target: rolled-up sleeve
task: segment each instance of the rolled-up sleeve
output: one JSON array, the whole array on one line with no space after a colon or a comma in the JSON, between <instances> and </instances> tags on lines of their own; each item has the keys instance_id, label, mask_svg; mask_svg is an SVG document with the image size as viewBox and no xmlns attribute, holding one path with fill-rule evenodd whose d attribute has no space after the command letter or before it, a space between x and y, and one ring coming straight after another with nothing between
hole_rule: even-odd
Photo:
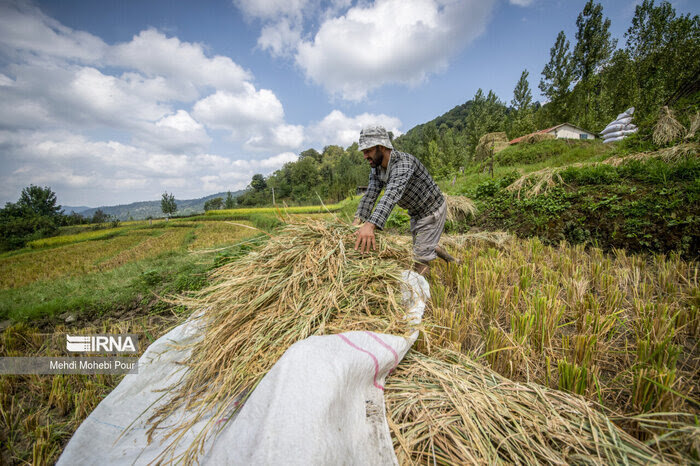
<instances>
[{"instance_id":1,"label":"rolled-up sleeve","mask_svg":"<svg viewBox=\"0 0 700 466\"><path fill-rule=\"evenodd\" d=\"M396 165L392 168L387 185L386 184L385 192L368 221L374 224L382 230L393 208L396 204L403 196L404 192L413 173L413 166L410 160L404 157L397 161Z\"/></svg>"},{"instance_id":2,"label":"rolled-up sleeve","mask_svg":"<svg viewBox=\"0 0 700 466\"><path fill-rule=\"evenodd\" d=\"M375 168L370 171L369 182L367 190L361 199L356 212L355 217L365 222L369 219L372 212L372 209L381 190L384 186L384 184L378 177L375 172Z\"/></svg>"}]
</instances>

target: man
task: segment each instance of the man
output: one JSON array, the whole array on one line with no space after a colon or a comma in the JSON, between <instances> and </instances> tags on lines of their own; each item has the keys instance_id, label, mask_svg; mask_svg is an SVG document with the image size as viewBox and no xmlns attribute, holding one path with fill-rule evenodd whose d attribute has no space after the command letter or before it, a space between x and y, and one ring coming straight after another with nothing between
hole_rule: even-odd
<instances>
[{"instance_id":1,"label":"man","mask_svg":"<svg viewBox=\"0 0 700 466\"><path fill-rule=\"evenodd\" d=\"M394 150L387 131L382 126L372 126L363 129L360 134L359 147L372 168L370 174L368 189L358 205L353 226L364 222L358 231L355 248L364 253L376 248L375 233L376 228L382 229L395 204L406 209L411 217L410 224L413 240L414 269L425 276L429 271L429 262L439 256L448 261L455 261L446 251L437 245L442 233L446 218L446 202L441 192L422 163L412 155ZM372 209L382 188L386 191L372 213Z\"/></svg>"}]
</instances>

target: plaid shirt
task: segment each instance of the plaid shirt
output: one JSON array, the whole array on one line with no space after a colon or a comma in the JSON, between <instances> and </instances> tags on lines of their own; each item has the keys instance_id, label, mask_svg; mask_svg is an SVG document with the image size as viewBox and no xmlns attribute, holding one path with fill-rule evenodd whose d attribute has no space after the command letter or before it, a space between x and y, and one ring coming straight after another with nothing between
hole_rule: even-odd
<instances>
[{"instance_id":1,"label":"plaid shirt","mask_svg":"<svg viewBox=\"0 0 700 466\"><path fill-rule=\"evenodd\" d=\"M370 173L368 188L360 202L355 216L365 222L371 222L382 230L395 204L407 209L410 216L417 220L431 214L441 206L444 201L443 195L422 163L413 155L393 150L387 169L386 184L382 179L379 167L373 168ZM372 209L382 188L385 188L385 193L372 213Z\"/></svg>"}]
</instances>

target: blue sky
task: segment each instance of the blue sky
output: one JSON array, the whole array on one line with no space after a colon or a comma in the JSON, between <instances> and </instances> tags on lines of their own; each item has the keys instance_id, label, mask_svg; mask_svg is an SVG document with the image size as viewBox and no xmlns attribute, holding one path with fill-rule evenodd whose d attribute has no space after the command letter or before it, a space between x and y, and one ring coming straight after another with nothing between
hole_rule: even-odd
<instances>
[{"instance_id":1,"label":"blue sky","mask_svg":"<svg viewBox=\"0 0 700 466\"><path fill-rule=\"evenodd\" d=\"M398 134L433 118L470 99L479 88L492 89L505 102L512 100L512 91L523 69L528 69L534 97L541 100L537 85L558 31L563 30L574 46L576 18L586 1L506 0L377 0L373 1L331 0L222 0L193 3L186 1L83 1L71 0L36 2L0 0L0 202L16 201L22 188L31 184L50 186L57 194L60 204L98 206L157 199L166 190L181 200L245 187L254 173L271 173L309 147L321 149L328 144L350 145L364 124L382 124ZM638 1L602 1L620 47ZM698 14L698 2L684 0L672 2L678 13Z\"/></svg>"}]
</instances>

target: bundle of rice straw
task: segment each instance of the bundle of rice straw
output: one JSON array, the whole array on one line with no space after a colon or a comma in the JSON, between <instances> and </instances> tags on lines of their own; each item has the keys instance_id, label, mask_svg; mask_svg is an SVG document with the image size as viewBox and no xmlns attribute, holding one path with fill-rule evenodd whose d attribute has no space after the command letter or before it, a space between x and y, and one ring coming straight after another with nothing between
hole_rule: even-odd
<instances>
[{"instance_id":1,"label":"bundle of rice straw","mask_svg":"<svg viewBox=\"0 0 700 466\"><path fill-rule=\"evenodd\" d=\"M662 458L648 447L614 425L582 397L532 384L515 383L457 353L441 350L432 357L413 351L409 352L392 377L387 380L385 396L396 453L400 464L643 464L661 462Z\"/></svg>"},{"instance_id":2,"label":"bundle of rice straw","mask_svg":"<svg viewBox=\"0 0 700 466\"><path fill-rule=\"evenodd\" d=\"M478 232L470 233L459 235L451 235L447 237L444 237L444 244L448 245L456 249L460 249L466 246L471 246L475 244L481 244L490 247L502 248L505 247L513 241L515 237L508 232L500 231L480 231Z\"/></svg>"},{"instance_id":3,"label":"bundle of rice straw","mask_svg":"<svg viewBox=\"0 0 700 466\"><path fill-rule=\"evenodd\" d=\"M509 143L505 132L493 132L485 134L480 138L476 148L475 149L475 160L485 160L490 156L492 148L494 155L509 146Z\"/></svg>"},{"instance_id":4,"label":"bundle of rice straw","mask_svg":"<svg viewBox=\"0 0 700 466\"><path fill-rule=\"evenodd\" d=\"M479 212L475 204L468 198L464 196L452 196L444 194L447 206L447 220L454 222L459 222L467 220L469 217L473 217Z\"/></svg>"},{"instance_id":5,"label":"bundle of rice straw","mask_svg":"<svg viewBox=\"0 0 700 466\"><path fill-rule=\"evenodd\" d=\"M260 249L234 262L224 265L214 272L211 285L195 295L173 300L196 311L204 310L204 336L192 346L191 356L185 363L189 368L183 379L169 391L170 400L150 420L149 440L170 414L183 407L194 414L189 420L173 427L165 437L171 441L159 460L195 462L208 436L214 433L215 419L230 417L284 352L294 343L312 335L360 330L403 335L412 331L404 318L400 292L401 271L411 267L410 246L388 241L386 235L378 235L378 250L366 255L354 250L355 229L347 224L311 220L303 221L290 219L290 223ZM209 418L207 425L182 457L174 458L172 452L192 424Z\"/></svg>"},{"instance_id":6,"label":"bundle of rice straw","mask_svg":"<svg viewBox=\"0 0 700 466\"><path fill-rule=\"evenodd\" d=\"M685 129L675 118L672 110L667 107L669 106L663 106L660 111L660 116L655 126L654 125L653 140L656 145L665 145L681 137L685 131Z\"/></svg>"},{"instance_id":7,"label":"bundle of rice straw","mask_svg":"<svg viewBox=\"0 0 700 466\"><path fill-rule=\"evenodd\" d=\"M688 131L684 138L686 140L690 140L694 138L698 129L700 129L700 111L690 118L690 123Z\"/></svg>"},{"instance_id":8,"label":"bundle of rice straw","mask_svg":"<svg viewBox=\"0 0 700 466\"><path fill-rule=\"evenodd\" d=\"M545 168L522 176L506 188L509 191L515 191L518 195L518 199L524 189L528 197L535 196L541 193L546 193L549 189L564 181L558 173L568 167L558 167L554 168ZM570 166L580 166L583 164L573 164Z\"/></svg>"}]
</instances>

